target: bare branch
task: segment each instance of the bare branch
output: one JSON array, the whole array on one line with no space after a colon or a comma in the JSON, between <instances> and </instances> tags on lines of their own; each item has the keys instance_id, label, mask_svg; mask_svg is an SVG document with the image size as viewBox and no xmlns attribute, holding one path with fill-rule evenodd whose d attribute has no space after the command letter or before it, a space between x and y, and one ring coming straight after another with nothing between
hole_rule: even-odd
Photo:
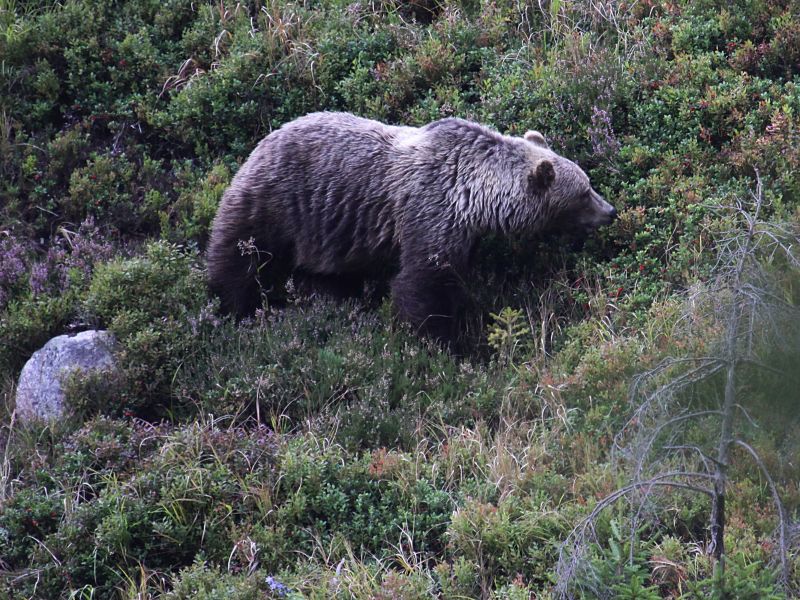
<instances>
[{"instance_id":1,"label":"bare branch","mask_svg":"<svg viewBox=\"0 0 800 600\"><path fill-rule=\"evenodd\" d=\"M733 407L737 408L754 428L759 428L759 427L752 418L747 410L740 404L736 403Z\"/></svg>"},{"instance_id":2,"label":"bare branch","mask_svg":"<svg viewBox=\"0 0 800 600\"><path fill-rule=\"evenodd\" d=\"M638 479L644 467L645 462L655 441L662 431L678 423L697 418L708 416L725 416L720 410L709 410L707 411L699 411L677 416L670 419L656 427L652 434L645 443L645 447L640 452L634 473L634 478Z\"/></svg>"},{"instance_id":3,"label":"bare branch","mask_svg":"<svg viewBox=\"0 0 800 600\"><path fill-rule=\"evenodd\" d=\"M781 565L781 582L785 589L789 587L789 572L787 560L787 556L788 550L786 530L787 516L775 483L759 454L748 444L740 439L735 439L734 443L745 449L751 456L758 466L769 485L778 514L779 523L778 527L779 539L779 557Z\"/></svg>"},{"instance_id":4,"label":"bare branch","mask_svg":"<svg viewBox=\"0 0 800 600\"><path fill-rule=\"evenodd\" d=\"M675 393L711 376L724 366L724 362L715 357L698 357L677 359L669 358L662 361L652 369L634 378L629 393L629 402L633 405L641 389L648 381L665 372L668 368L678 365L689 363L700 363L698 367L693 368L646 395L644 399L621 431L624 432L643 420L643 416L654 400L665 397L670 397ZM619 435L614 443L619 446Z\"/></svg>"},{"instance_id":5,"label":"bare branch","mask_svg":"<svg viewBox=\"0 0 800 600\"><path fill-rule=\"evenodd\" d=\"M572 597L569 587L575 580L575 574L578 564L586 551L585 542L588 532L593 532L594 523L601 512L629 493L643 489L649 494L654 487L663 487L681 489L713 496L713 491L708 488L679 480L680 478L713 480L713 476L707 473L683 471L674 471L657 475L645 481L637 481L617 490L599 502L590 513L576 525L559 548L559 558L556 570L557 578L555 592L558 597L567 599ZM568 558L566 550L571 545L573 552ZM591 539L596 539L595 535L591 535Z\"/></svg>"},{"instance_id":6,"label":"bare branch","mask_svg":"<svg viewBox=\"0 0 800 600\"><path fill-rule=\"evenodd\" d=\"M696 452L700 457L707 471L712 471L708 462L717 463L717 460L706 453L698 446L690 445L672 445L670 446L664 446L664 450L672 450L676 451L680 450L684 450Z\"/></svg>"}]
</instances>

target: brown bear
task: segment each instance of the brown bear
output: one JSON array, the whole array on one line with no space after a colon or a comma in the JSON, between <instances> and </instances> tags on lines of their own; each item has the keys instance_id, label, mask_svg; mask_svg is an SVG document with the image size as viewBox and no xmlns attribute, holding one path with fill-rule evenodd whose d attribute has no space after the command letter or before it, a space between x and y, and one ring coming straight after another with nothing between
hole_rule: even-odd
<instances>
[{"instance_id":1,"label":"brown bear","mask_svg":"<svg viewBox=\"0 0 800 600\"><path fill-rule=\"evenodd\" d=\"M612 222L617 211L592 189L588 177L576 164L550 150L541 134L529 131L524 138L506 136L479 124L450 117L419 128L388 125L344 113L323 112L306 115L281 127L262 140L238 172L222 200L213 224L207 255L209 286L221 299L222 309L241 317L253 312L260 302L262 293L280 288L291 273L315 277L337 287L355 288L365 279L395 264L396 273L390 284L396 315L424 334L449 341L454 335L454 318L461 299L473 249L481 237L490 232L534 232L552 228L590 231Z\"/></svg>"}]
</instances>

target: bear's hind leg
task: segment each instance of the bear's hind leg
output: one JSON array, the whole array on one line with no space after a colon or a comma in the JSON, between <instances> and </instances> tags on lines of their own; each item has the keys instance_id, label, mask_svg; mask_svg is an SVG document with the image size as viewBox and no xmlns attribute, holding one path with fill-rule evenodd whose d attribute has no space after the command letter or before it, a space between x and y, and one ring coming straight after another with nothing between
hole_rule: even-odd
<instances>
[{"instance_id":1,"label":"bear's hind leg","mask_svg":"<svg viewBox=\"0 0 800 600\"><path fill-rule=\"evenodd\" d=\"M208 278L210 291L220 298L222 311L240 318L252 315L262 304L262 297L270 293L278 287L282 287L291 269L291 253L287 247L277 252L271 249L280 247L271 243L269 251L263 240L251 237L246 239L213 240L208 251Z\"/></svg>"}]
</instances>

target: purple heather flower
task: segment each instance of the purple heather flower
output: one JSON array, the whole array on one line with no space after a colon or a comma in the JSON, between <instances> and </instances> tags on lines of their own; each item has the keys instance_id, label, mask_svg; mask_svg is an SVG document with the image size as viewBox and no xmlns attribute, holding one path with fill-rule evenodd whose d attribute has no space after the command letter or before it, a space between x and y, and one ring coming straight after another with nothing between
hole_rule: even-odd
<instances>
[{"instance_id":1,"label":"purple heather flower","mask_svg":"<svg viewBox=\"0 0 800 600\"><path fill-rule=\"evenodd\" d=\"M287 586L280 582L272 576L267 576L265 581L269 586L271 591L279 597L285 597L289 594L290 590Z\"/></svg>"},{"instance_id":2,"label":"purple heather flower","mask_svg":"<svg viewBox=\"0 0 800 600\"><path fill-rule=\"evenodd\" d=\"M0 309L4 306L10 296L12 288L18 284L27 271L26 248L24 244L11 236L0 238Z\"/></svg>"},{"instance_id":3,"label":"purple heather flower","mask_svg":"<svg viewBox=\"0 0 800 600\"><path fill-rule=\"evenodd\" d=\"M592 110L591 123L588 129L592 145L594 155L606 158L613 158L619 151L621 146L614 133L611 121L611 116L608 111L597 107L593 106Z\"/></svg>"},{"instance_id":4,"label":"purple heather flower","mask_svg":"<svg viewBox=\"0 0 800 600\"><path fill-rule=\"evenodd\" d=\"M49 269L45 262L38 262L32 267L29 279L29 285L34 296L38 296L46 292L48 289Z\"/></svg>"},{"instance_id":5,"label":"purple heather flower","mask_svg":"<svg viewBox=\"0 0 800 600\"><path fill-rule=\"evenodd\" d=\"M29 284L34 297L44 294L57 294L65 291L72 285L71 277L77 277L84 281L90 279L95 264L109 260L114 254L114 246L103 237L90 217L80 225L77 231L61 230L61 235L49 248L43 260L36 263L31 270Z\"/></svg>"},{"instance_id":6,"label":"purple heather flower","mask_svg":"<svg viewBox=\"0 0 800 600\"><path fill-rule=\"evenodd\" d=\"M215 313L214 307L213 303L209 303L203 307L195 317L189 317L188 321L193 335L197 336L201 333L201 329L207 324L212 328L216 328L221 324L221 320Z\"/></svg>"}]
</instances>

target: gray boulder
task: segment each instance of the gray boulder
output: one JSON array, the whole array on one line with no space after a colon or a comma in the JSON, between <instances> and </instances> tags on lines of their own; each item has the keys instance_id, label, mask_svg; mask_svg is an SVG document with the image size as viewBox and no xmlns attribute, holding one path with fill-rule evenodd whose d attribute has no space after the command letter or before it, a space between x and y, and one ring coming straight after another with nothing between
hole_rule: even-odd
<instances>
[{"instance_id":1,"label":"gray boulder","mask_svg":"<svg viewBox=\"0 0 800 600\"><path fill-rule=\"evenodd\" d=\"M16 393L16 417L26 421L37 419L47 420L56 419L64 415L65 411L64 403L65 395L61 385L64 378L78 369L88 372L115 368L113 353L115 341L113 335L106 331L90 330L72 335L62 335L51 339L39 350L33 354L21 371Z\"/></svg>"}]
</instances>

